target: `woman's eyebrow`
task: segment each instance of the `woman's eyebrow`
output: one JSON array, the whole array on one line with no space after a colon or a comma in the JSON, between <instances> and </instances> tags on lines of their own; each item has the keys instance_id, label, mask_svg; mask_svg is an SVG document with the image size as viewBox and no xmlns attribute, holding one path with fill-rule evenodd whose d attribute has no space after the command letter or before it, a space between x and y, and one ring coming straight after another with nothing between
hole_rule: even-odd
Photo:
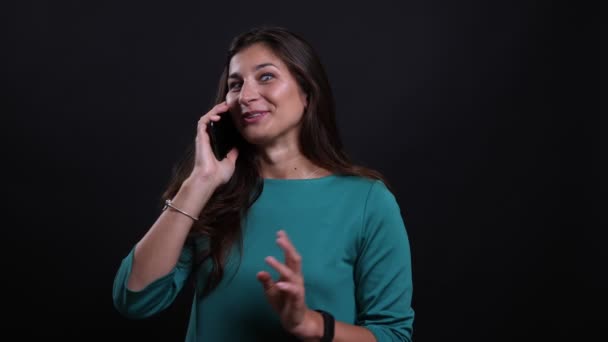
<instances>
[{"instance_id":1,"label":"woman's eyebrow","mask_svg":"<svg viewBox=\"0 0 608 342\"><path fill-rule=\"evenodd\" d=\"M270 66L274 67L278 69L279 68L275 65L271 63L264 63L257 65L252 69L255 71L256 71L265 67ZM233 72L235 73L231 73L228 78L241 78L241 75L237 72Z\"/></svg>"}]
</instances>

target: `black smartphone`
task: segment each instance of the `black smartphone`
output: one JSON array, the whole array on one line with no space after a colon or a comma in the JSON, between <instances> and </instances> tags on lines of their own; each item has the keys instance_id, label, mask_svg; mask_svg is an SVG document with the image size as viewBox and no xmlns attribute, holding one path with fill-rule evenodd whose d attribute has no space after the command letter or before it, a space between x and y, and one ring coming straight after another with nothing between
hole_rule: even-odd
<instances>
[{"instance_id":1,"label":"black smartphone","mask_svg":"<svg viewBox=\"0 0 608 342\"><path fill-rule=\"evenodd\" d=\"M217 160L221 161L225 158L227 154L236 144L239 134L234 123L230 112L220 114L221 119L218 122L210 121L207 127L207 132L209 136L211 147L215 155Z\"/></svg>"}]
</instances>

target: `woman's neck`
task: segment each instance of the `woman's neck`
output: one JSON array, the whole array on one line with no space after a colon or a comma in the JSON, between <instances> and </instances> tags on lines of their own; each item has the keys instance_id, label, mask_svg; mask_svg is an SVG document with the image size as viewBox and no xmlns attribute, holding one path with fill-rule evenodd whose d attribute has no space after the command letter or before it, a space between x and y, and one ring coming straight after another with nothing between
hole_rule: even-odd
<instances>
[{"instance_id":1,"label":"woman's neck","mask_svg":"<svg viewBox=\"0 0 608 342\"><path fill-rule=\"evenodd\" d=\"M323 169L314 164L303 155L300 150L293 147L285 146L279 146L274 148L269 148L259 151L258 161L262 177L264 178L287 179L297 179L318 177L321 174L326 173Z\"/></svg>"}]
</instances>

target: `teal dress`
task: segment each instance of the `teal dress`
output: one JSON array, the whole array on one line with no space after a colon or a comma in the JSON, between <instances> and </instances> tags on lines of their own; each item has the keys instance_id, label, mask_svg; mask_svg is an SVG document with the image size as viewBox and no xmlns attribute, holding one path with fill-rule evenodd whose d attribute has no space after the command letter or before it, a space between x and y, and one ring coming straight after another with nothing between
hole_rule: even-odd
<instances>
[{"instance_id":1,"label":"teal dress","mask_svg":"<svg viewBox=\"0 0 608 342\"><path fill-rule=\"evenodd\" d=\"M360 177L333 175L314 179L265 179L263 192L243 220L243 250L241 256L235 246L227 263L224 278L216 289L208 296L194 295L186 341L283 341L291 339L283 330L278 317L266 300L262 286L256 278L258 271L267 270L276 280L279 274L264 262L265 256L273 256L284 263L284 254L276 242L276 232L283 228L301 256L307 306L311 309L321 309L333 314L336 320L365 327L373 333L378 341L411 341L413 328L414 314L411 304L413 287L409 241L398 203L383 182ZM114 280L113 297L116 310L130 318L146 318L168 307L182 288L192 269L192 248L184 248L175 269L139 291L131 291L126 286L133 260L133 250L122 260ZM210 269L208 264L203 264L196 275L197 288L202 289ZM204 240L199 246L204 249Z\"/></svg>"}]
</instances>

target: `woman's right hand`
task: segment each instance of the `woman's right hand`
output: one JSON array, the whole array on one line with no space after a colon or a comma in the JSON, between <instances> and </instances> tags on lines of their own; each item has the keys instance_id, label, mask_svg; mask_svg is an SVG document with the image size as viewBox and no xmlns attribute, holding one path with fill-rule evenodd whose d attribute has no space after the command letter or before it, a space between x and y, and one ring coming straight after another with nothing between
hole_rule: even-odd
<instances>
[{"instance_id":1,"label":"woman's right hand","mask_svg":"<svg viewBox=\"0 0 608 342\"><path fill-rule=\"evenodd\" d=\"M234 147L222 161L218 161L213 152L210 143L210 139L207 131L207 127L210 121L219 121L222 115L232 115L228 111L229 107L225 101L213 107L210 111L201 117L198 123L197 134L195 144L194 166L191 177L199 177L212 182L217 186L227 183L232 176L235 170L235 165L238 155L238 150Z\"/></svg>"}]
</instances>

